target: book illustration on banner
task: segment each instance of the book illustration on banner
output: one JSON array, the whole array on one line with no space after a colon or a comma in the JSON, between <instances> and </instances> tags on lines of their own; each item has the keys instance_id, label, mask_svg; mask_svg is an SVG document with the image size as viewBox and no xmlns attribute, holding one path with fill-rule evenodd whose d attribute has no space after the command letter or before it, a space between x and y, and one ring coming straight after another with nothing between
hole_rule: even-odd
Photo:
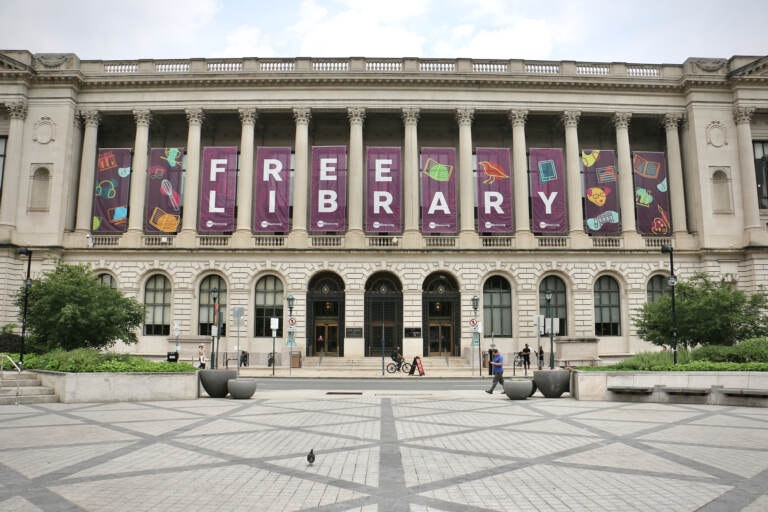
<instances>
[{"instance_id":1,"label":"book illustration on banner","mask_svg":"<svg viewBox=\"0 0 768 512\"><path fill-rule=\"evenodd\" d=\"M633 160L633 167L635 174L648 179L657 179L661 167L661 163L647 159L635 153Z\"/></svg>"},{"instance_id":2,"label":"book illustration on banner","mask_svg":"<svg viewBox=\"0 0 768 512\"><path fill-rule=\"evenodd\" d=\"M118 185L117 179L111 178L109 179L100 181L96 186L95 193L95 197L100 197L104 199L112 199L116 196L116 192Z\"/></svg>"},{"instance_id":3,"label":"book illustration on banner","mask_svg":"<svg viewBox=\"0 0 768 512\"><path fill-rule=\"evenodd\" d=\"M128 210L127 205L123 205L107 209L108 222L114 225L120 225L126 223L127 219Z\"/></svg>"},{"instance_id":4,"label":"book illustration on banner","mask_svg":"<svg viewBox=\"0 0 768 512\"><path fill-rule=\"evenodd\" d=\"M97 216L93 216L92 223L92 230L94 231L98 231L103 221L102 217Z\"/></svg>"},{"instance_id":5,"label":"book illustration on banner","mask_svg":"<svg viewBox=\"0 0 768 512\"><path fill-rule=\"evenodd\" d=\"M453 172L453 166L444 164L442 164L431 158L427 158L423 172L432 179L439 182L448 182L450 179Z\"/></svg>"},{"instance_id":6,"label":"book illustration on banner","mask_svg":"<svg viewBox=\"0 0 768 512\"><path fill-rule=\"evenodd\" d=\"M553 160L544 160L538 162L539 174L539 181L543 184L552 181L557 180L557 176L555 164Z\"/></svg>"},{"instance_id":7,"label":"book illustration on banner","mask_svg":"<svg viewBox=\"0 0 768 512\"><path fill-rule=\"evenodd\" d=\"M654 199L650 191L644 188L637 188L635 194L636 203L638 206L649 207L650 204Z\"/></svg>"},{"instance_id":8,"label":"book illustration on banner","mask_svg":"<svg viewBox=\"0 0 768 512\"><path fill-rule=\"evenodd\" d=\"M599 156L600 150L595 150L588 153L582 150L582 161L585 167L592 167L597 160Z\"/></svg>"},{"instance_id":9,"label":"book illustration on banner","mask_svg":"<svg viewBox=\"0 0 768 512\"><path fill-rule=\"evenodd\" d=\"M484 224L484 225L486 229L490 229L494 227L506 227L506 224L500 224L494 223L490 221L486 221Z\"/></svg>"},{"instance_id":10,"label":"book illustration on banner","mask_svg":"<svg viewBox=\"0 0 768 512\"><path fill-rule=\"evenodd\" d=\"M109 151L101 154L98 159L98 169L100 172L109 170L117 167L117 163L116 158L113 152Z\"/></svg>"},{"instance_id":11,"label":"book illustration on banner","mask_svg":"<svg viewBox=\"0 0 768 512\"><path fill-rule=\"evenodd\" d=\"M670 225L669 218L667 214L660 205L657 205L657 208L660 214L660 217L654 217L652 221L651 228L652 233L656 235L667 235L670 230Z\"/></svg>"},{"instance_id":12,"label":"book illustration on banner","mask_svg":"<svg viewBox=\"0 0 768 512\"><path fill-rule=\"evenodd\" d=\"M430 221L428 225L430 229L434 229L440 227L444 227L449 228L452 226L449 224L445 224L437 223L433 221Z\"/></svg>"},{"instance_id":13,"label":"book illustration on banner","mask_svg":"<svg viewBox=\"0 0 768 512\"><path fill-rule=\"evenodd\" d=\"M661 193L667 192L667 178L664 178L658 185L657 183L657 188Z\"/></svg>"},{"instance_id":14,"label":"book illustration on banner","mask_svg":"<svg viewBox=\"0 0 768 512\"><path fill-rule=\"evenodd\" d=\"M229 224L226 222L218 222L211 220L207 220L205 224L207 228L211 228L215 226L223 226L225 227Z\"/></svg>"},{"instance_id":15,"label":"book illustration on banner","mask_svg":"<svg viewBox=\"0 0 768 512\"><path fill-rule=\"evenodd\" d=\"M120 169L119 167L117 172L119 177L123 178L127 178L130 175L131 169L130 167L121 167Z\"/></svg>"},{"instance_id":16,"label":"book illustration on banner","mask_svg":"<svg viewBox=\"0 0 768 512\"><path fill-rule=\"evenodd\" d=\"M561 224L557 223L548 223L544 221L540 221L538 226L542 229L546 229L548 227L559 228Z\"/></svg>"},{"instance_id":17,"label":"book illustration on banner","mask_svg":"<svg viewBox=\"0 0 768 512\"><path fill-rule=\"evenodd\" d=\"M320 220L316 223L319 228L322 228L328 226L337 226L340 224L337 222L331 222Z\"/></svg>"},{"instance_id":18,"label":"book illustration on banner","mask_svg":"<svg viewBox=\"0 0 768 512\"><path fill-rule=\"evenodd\" d=\"M605 205L607 199L607 195L611 193L611 189L607 187L603 188L597 187L591 187L586 190L586 196L589 201L596 205L601 207Z\"/></svg>"},{"instance_id":19,"label":"book illustration on banner","mask_svg":"<svg viewBox=\"0 0 768 512\"><path fill-rule=\"evenodd\" d=\"M262 220L260 224L261 228L267 228L271 226L276 226L280 227L282 226L282 222L270 222L266 220Z\"/></svg>"},{"instance_id":20,"label":"book illustration on banner","mask_svg":"<svg viewBox=\"0 0 768 512\"><path fill-rule=\"evenodd\" d=\"M173 188L171 182L167 179L163 179L161 182L161 190L162 194L168 196L170 202L173 209L178 211L180 207L180 197L178 193Z\"/></svg>"},{"instance_id":21,"label":"book illustration on banner","mask_svg":"<svg viewBox=\"0 0 768 512\"><path fill-rule=\"evenodd\" d=\"M477 162L482 167L481 171L485 174L486 178L483 182L485 184L493 184L497 179L501 180L509 177L501 167L500 165L487 161Z\"/></svg>"},{"instance_id":22,"label":"book illustration on banner","mask_svg":"<svg viewBox=\"0 0 768 512\"><path fill-rule=\"evenodd\" d=\"M378 229L384 227L390 227L394 228L395 226L394 224L386 223L382 223L378 221L374 221L373 224L374 229Z\"/></svg>"},{"instance_id":23,"label":"book illustration on banner","mask_svg":"<svg viewBox=\"0 0 768 512\"><path fill-rule=\"evenodd\" d=\"M171 233L176 231L180 220L179 216L168 213L156 206L148 222L152 226L159 230L159 231Z\"/></svg>"},{"instance_id":24,"label":"book illustration on banner","mask_svg":"<svg viewBox=\"0 0 768 512\"><path fill-rule=\"evenodd\" d=\"M608 210L595 217L586 219L587 225L591 231L599 231L604 224L609 223L619 223L619 216L618 212L612 210Z\"/></svg>"},{"instance_id":25,"label":"book illustration on banner","mask_svg":"<svg viewBox=\"0 0 768 512\"><path fill-rule=\"evenodd\" d=\"M596 169L597 183L602 184L612 182L616 182L617 178L614 166L609 166Z\"/></svg>"},{"instance_id":26,"label":"book illustration on banner","mask_svg":"<svg viewBox=\"0 0 768 512\"><path fill-rule=\"evenodd\" d=\"M150 179L163 179L165 175L165 168L159 165L155 165L150 168L148 172Z\"/></svg>"},{"instance_id":27,"label":"book illustration on banner","mask_svg":"<svg viewBox=\"0 0 768 512\"><path fill-rule=\"evenodd\" d=\"M183 155L181 151L177 148L166 148L164 156L161 156L160 158L167 161L170 167L174 167L177 165L181 166L183 161Z\"/></svg>"}]
</instances>

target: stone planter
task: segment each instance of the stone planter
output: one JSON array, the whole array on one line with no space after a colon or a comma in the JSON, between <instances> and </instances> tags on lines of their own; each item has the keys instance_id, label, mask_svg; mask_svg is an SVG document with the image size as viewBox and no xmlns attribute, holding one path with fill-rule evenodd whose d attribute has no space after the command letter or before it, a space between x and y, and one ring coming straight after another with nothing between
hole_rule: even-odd
<instances>
[{"instance_id":1,"label":"stone planter","mask_svg":"<svg viewBox=\"0 0 768 512\"><path fill-rule=\"evenodd\" d=\"M539 391L547 398L558 398L564 393L569 391L570 387L570 371L566 370L539 370L534 372L534 381Z\"/></svg>"},{"instance_id":2,"label":"stone planter","mask_svg":"<svg viewBox=\"0 0 768 512\"><path fill-rule=\"evenodd\" d=\"M508 398L512 400L522 400L526 399L534 393L535 389L533 381L530 379L508 379L510 378L504 380L503 389Z\"/></svg>"},{"instance_id":3,"label":"stone planter","mask_svg":"<svg viewBox=\"0 0 768 512\"><path fill-rule=\"evenodd\" d=\"M256 388L256 381L252 379L230 379L227 383L228 390L231 398L236 399L250 399L255 392Z\"/></svg>"},{"instance_id":4,"label":"stone planter","mask_svg":"<svg viewBox=\"0 0 768 512\"><path fill-rule=\"evenodd\" d=\"M229 380L236 378L236 370L205 369L207 370L199 370L200 379L204 389L211 398L225 398L228 392L227 385Z\"/></svg>"}]
</instances>

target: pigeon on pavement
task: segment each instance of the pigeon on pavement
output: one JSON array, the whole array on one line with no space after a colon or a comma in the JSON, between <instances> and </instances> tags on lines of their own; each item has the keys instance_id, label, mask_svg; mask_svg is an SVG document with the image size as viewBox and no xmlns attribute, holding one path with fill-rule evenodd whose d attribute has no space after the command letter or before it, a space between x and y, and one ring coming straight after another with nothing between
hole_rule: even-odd
<instances>
[{"instance_id":1,"label":"pigeon on pavement","mask_svg":"<svg viewBox=\"0 0 768 512\"><path fill-rule=\"evenodd\" d=\"M313 449L312 448L307 456L308 465L311 467L315 460L315 455L313 451Z\"/></svg>"}]
</instances>

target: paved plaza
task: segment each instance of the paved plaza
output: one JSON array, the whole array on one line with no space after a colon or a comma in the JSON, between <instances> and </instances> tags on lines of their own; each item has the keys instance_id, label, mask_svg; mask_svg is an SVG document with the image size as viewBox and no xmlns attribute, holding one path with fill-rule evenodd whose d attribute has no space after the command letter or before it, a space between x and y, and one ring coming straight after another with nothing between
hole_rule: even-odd
<instances>
[{"instance_id":1,"label":"paved plaza","mask_svg":"<svg viewBox=\"0 0 768 512\"><path fill-rule=\"evenodd\" d=\"M329 395L316 391L268 391L246 401L204 399L182 402L0 406L0 510L4 512L69 510L110 511L218 510L425 511L547 510L768 511L768 409L706 406L617 403L536 398L514 403L502 395L463 391L413 393L372 391L357 395ZM317 455L316 464L308 467L305 457L312 447Z\"/></svg>"}]
</instances>

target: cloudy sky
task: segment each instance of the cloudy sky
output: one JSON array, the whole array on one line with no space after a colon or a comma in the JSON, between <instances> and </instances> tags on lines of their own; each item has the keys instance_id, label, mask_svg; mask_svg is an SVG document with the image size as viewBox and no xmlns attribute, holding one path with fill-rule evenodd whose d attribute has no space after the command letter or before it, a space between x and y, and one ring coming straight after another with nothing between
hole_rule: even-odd
<instances>
[{"instance_id":1,"label":"cloudy sky","mask_svg":"<svg viewBox=\"0 0 768 512\"><path fill-rule=\"evenodd\" d=\"M768 4L763 0L597 0L593 1L435 0L0 0L0 49L25 49L35 52L74 52L82 59L115 59L207 57L380 56L509 58L679 63L688 57L721 57L768 54Z\"/></svg>"}]
</instances>

